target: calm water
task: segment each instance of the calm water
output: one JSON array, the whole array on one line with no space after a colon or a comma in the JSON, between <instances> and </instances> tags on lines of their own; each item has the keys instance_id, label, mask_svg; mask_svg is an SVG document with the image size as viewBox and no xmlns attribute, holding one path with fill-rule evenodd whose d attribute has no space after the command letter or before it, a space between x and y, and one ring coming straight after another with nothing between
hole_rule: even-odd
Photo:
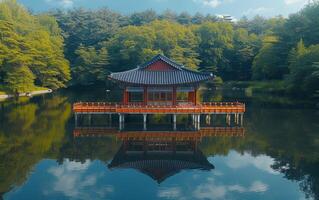
<instances>
[{"instance_id":1,"label":"calm water","mask_svg":"<svg viewBox=\"0 0 319 200\"><path fill-rule=\"evenodd\" d=\"M47 199L52 200L61 199L255 199L287 199L291 200L312 199L319 199L319 110L312 107L313 102L305 102L282 97L273 97L265 95L249 96L242 91L224 92L203 91L204 100L221 101L241 101L248 104L244 119L245 134L241 136L231 136L221 135L201 138L195 141L182 140L176 148L182 152L173 154L169 151L170 143L164 138L156 143L133 141L123 142L117 135L105 130L102 136L74 137L74 121L71 106L74 101L96 101L103 100L114 101L120 98L119 91L114 91L108 94L102 89L87 89L78 91L70 90L32 98L0 103L0 199L33 199ZM164 116L154 116L149 119L148 128L154 130L170 130L169 118ZM116 115L110 123L108 116L100 116L92 119L91 126L117 126ZM140 129L142 119L136 115L127 119L126 129ZM178 129L183 130L189 126L188 117L178 117ZM213 119L213 126L225 126L223 119L219 117ZM151 153L141 153L146 144L150 150L157 148ZM88 126L88 120L82 117L82 124ZM202 126L208 126L202 119Z\"/></svg>"}]
</instances>

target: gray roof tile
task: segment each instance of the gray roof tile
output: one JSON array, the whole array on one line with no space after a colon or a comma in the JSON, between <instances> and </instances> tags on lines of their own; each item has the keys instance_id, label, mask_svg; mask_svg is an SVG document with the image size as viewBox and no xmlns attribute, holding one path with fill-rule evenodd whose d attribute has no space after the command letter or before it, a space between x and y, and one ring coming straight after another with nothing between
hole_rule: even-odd
<instances>
[{"instance_id":1,"label":"gray roof tile","mask_svg":"<svg viewBox=\"0 0 319 200\"><path fill-rule=\"evenodd\" d=\"M144 64L143 65L132 70L117 73L113 73L108 77L114 80L131 84L148 85L180 85L185 84L196 83L214 78L213 74L203 73L198 72L187 69L181 65L176 63L168 58L161 55L156 56L150 61ZM176 69L171 71L153 71L145 70L146 67L154 63L160 60L165 62Z\"/></svg>"}]
</instances>

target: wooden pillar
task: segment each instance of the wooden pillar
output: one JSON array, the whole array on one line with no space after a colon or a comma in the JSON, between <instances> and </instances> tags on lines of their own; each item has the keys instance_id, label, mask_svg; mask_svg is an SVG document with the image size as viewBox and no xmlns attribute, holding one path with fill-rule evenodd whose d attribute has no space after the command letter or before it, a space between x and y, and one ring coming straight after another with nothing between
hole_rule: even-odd
<instances>
[{"instance_id":1,"label":"wooden pillar","mask_svg":"<svg viewBox=\"0 0 319 200\"><path fill-rule=\"evenodd\" d=\"M91 114L86 115L88 116L88 124L90 127L92 122L91 115Z\"/></svg>"},{"instance_id":2,"label":"wooden pillar","mask_svg":"<svg viewBox=\"0 0 319 200\"><path fill-rule=\"evenodd\" d=\"M235 115L235 121L236 125L239 125L239 114L237 112Z\"/></svg>"},{"instance_id":3,"label":"wooden pillar","mask_svg":"<svg viewBox=\"0 0 319 200\"><path fill-rule=\"evenodd\" d=\"M147 114L143 114L143 129L146 130L147 130Z\"/></svg>"},{"instance_id":4,"label":"wooden pillar","mask_svg":"<svg viewBox=\"0 0 319 200\"><path fill-rule=\"evenodd\" d=\"M231 115L230 114L226 114L226 122L229 127L231 124Z\"/></svg>"},{"instance_id":5,"label":"wooden pillar","mask_svg":"<svg viewBox=\"0 0 319 200\"><path fill-rule=\"evenodd\" d=\"M206 119L206 124L210 125L211 123L211 118L210 114L207 114Z\"/></svg>"},{"instance_id":6,"label":"wooden pillar","mask_svg":"<svg viewBox=\"0 0 319 200\"><path fill-rule=\"evenodd\" d=\"M198 118L197 121L198 124L196 125L198 126L197 129L198 130L200 130L200 114L198 114L197 117Z\"/></svg>"},{"instance_id":7,"label":"wooden pillar","mask_svg":"<svg viewBox=\"0 0 319 200\"><path fill-rule=\"evenodd\" d=\"M194 126L196 122L195 121L195 116L196 115L192 114L192 123Z\"/></svg>"},{"instance_id":8,"label":"wooden pillar","mask_svg":"<svg viewBox=\"0 0 319 200\"><path fill-rule=\"evenodd\" d=\"M188 102L193 103L194 103L194 92L188 92Z\"/></svg>"},{"instance_id":9,"label":"wooden pillar","mask_svg":"<svg viewBox=\"0 0 319 200\"><path fill-rule=\"evenodd\" d=\"M195 88L194 92L193 101L194 105L197 105L197 88Z\"/></svg>"},{"instance_id":10,"label":"wooden pillar","mask_svg":"<svg viewBox=\"0 0 319 200\"><path fill-rule=\"evenodd\" d=\"M177 128L176 121L177 123L177 117L175 113L173 116L173 129L176 130Z\"/></svg>"},{"instance_id":11,"label":"wooden pillar","mask_svg":"<svg viewBox=\"0 0 319 200\"><path fill-rule=\"evenodd\" d=\"M75 112L75 127L79 126L78 125L78 116Z\"/></svg>"},{"instance_id":12,"label":"wooden pillar","mask_svg":"<svg viewBox=\"0 0 319 200\"><path fill-rule=\"evenodd\" d=\"M243 126L243 118L244 114L242 112L241 117L240 122L241 120L241 126Z\"/></svg>"},{"instance_id":13,"label":"wooden pillar","mask_svg":"<svg viewBox=\"0 0 319 200\"><path fill-rule=\"evenodd\" d=\"M121 131L124 127L124 123L125 117L124 119L124 114L119 113L119 128Z\"/></svg>"},{"instance_id":14,"label":"wooden pillar","mask_svg":"<svg viewBox=\"0 0 319 200\"><path fill-rule=\"evenodd\" d=\"M173 86L173 93L172 97L173 101L173 105L177 105L177 99L176 90L176 86Z\"/></svg>"},{"instance_id":15,"label":"wooden pillar","mask_svg":"<svg viewBox=\"0 0 319 200\"><path fill-rule=\"evenodd\" d=\"M123 93L123 104L126 105L128 104L129 99L129 95L127 91L127 89L125 86Z\"/></svg>"},{"instance_id":16,"label":"wooden pillar","mask_svg":"<svg viewBox=\"0 0 319 200\"><path fill-rule=\"evenodd\" d=\"M148 94L147 90L147 86L144 86L144 90L143 94L144 100L144 105L147 105L148 103L148 96L147 92Z\"/></svg>"}]
</instances>

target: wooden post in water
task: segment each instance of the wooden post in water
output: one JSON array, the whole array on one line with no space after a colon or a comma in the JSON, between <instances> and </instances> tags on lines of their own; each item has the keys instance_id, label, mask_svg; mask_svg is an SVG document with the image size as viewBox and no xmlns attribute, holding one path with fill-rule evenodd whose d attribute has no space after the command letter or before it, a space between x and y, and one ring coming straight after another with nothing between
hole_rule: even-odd
<instances>
[{"instance_id":1,"label":"wooden post in water","mask_svg":"<svg viewBox=\"0 0 319 200\"><path fill-rule=\"evenodd\" d=\"M91 126L91 122L92 122L91 118L91 114L88 114L88 120L89 126Z\"/></svg>"},{"instance_id":2,"label":"wooden post in water","mask_svg":"<svg viewBox=\"0 0 319 200\"><path fill-rule=\"evenodd\" d=\"M78 116L75 112L75 127L79 126L78 125Z\"/></svg>"},{"instance_id":3,"label":"wooden post in water","mask_svg":"<svg viewBox=\"0 0 319 200\"><path fill-rule=\"evenodd\" d=\"M146 130L147 130L147 114L143 114L143 129Z\"/></svg>"},{"instance_id":4,"label":"wooden post in water","mask_svg":"<svg viewBox=\"0 0 319 200\"><path fill-rule=\"evenodd\" d=\"M197 118L197 130L200 130L200 114L198 114L196 118Z\"/></svg>"},{"instance_id":5,"label":"wooden post in water","mask_svg":"<svg viewBox=\"0 0 319 200\"><path fill-rule=\"evenodd\" d=\"M230 115L228 114L226 114L226 124L229 125L230 125Z\"/></svg>"},{"instance_id":6,"label":"wooden post in water","mask_svg":"<svg viewBox=\"0 0 319 200\"><path fill-rule=\"evenodd\" d=\"M177 118L175 113L173 116L173 129L176 130L177 128L177 124L176 126Z\"/></svg>"},{"instance_id":7,"label":"wooden post in water","mask_svg":"<svg viewBox=\"0 0 319 200\"><path fill-rule=\"evenodd\" d=\"M109 126L112 127L112 114L109 114Z\"/></svg>"},{"instance_id":8,"label":"wooden post in water","mask_svg":"<svg viewBox=\"0 0 319 200\"><path fill-rule=\"evenodd\" d=\"M121 131L124 127L124 114L120 114L119 112L119 128Z\"/></svg>"},{"instance_id":9,"label":"wooden post in water","mask_svg":"<svg viewBox=\"0 0 319 200\"><path fill-rule=\"evenodd\" d=\"M243 126L243 118L244 114L242 112L241 117L241 126Z\"/></svg>"},{"instance_id":10,"label":"wooden post in water","mask_svg":"<svg viewBox=\"0 0 319 200\"><path fill-rule=\"evenodd\" d=\"M206 117L206 124L211 125L211 118L210 114L207 114Z\"/></svg>"},{"instance_id":11,"label":"wooden post in water","mask_svg":"<svg viewBox=\"0 0 319 200\"><path fill-rule=\"evenodd\" d=\"M195 125L196 123L195 124L196 119L195 121L195 116L196 115L192 114L192 124Z\"/></svg>"}]
</instances>

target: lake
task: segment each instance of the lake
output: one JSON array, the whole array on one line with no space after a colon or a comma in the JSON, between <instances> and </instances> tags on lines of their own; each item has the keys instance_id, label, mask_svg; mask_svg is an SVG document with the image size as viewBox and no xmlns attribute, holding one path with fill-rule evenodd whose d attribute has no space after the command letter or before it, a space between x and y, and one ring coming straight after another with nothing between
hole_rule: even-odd
<instances>
[{"instance_id":1,"label":"lake","mask_svg":"<svg viewBox=\"0 0 319 200\"><path fill-rule=\"evenodd\" d=\"M144 127L140 116L131 116L126 119L126 129L136 130L135 134L144 134L145 140L138 139L140 135L133 136L118 133L109 127L117 127L117 116L97 116L88 123L88 118L82 117L80 125L96 127L96 132L76 135L74 117L72 113L72 103L78 101L117 101L121 98L119 90L114 89L107 93L104 88L65 89L48 95L0 102L0 199L10 200L39 199L55 200L74 199L244 199L287 199L291 200L312 199L319 199L319 110L314 107L315 103L291 98L264 94L253 95L242 90L218 91L207 90L201 91L204 101L238 101L246 103L246 110L243 127L227 127L222 116L215 116L209 124L204 118L201 126L218 127L223 131L219 133L199 137L192 135L188 132L190 122L188 116L180 116L177 120L177 129L181 135L183 131L190 136L178 135L173 144L170 136L165 135L165 131L171 130L170 118L166 116L151 116L148 120L148 132L137 131ZM176 134L172 130L169 134ZM160 135L154 135L154 131Z\"/></svg>"}]
</instances>

